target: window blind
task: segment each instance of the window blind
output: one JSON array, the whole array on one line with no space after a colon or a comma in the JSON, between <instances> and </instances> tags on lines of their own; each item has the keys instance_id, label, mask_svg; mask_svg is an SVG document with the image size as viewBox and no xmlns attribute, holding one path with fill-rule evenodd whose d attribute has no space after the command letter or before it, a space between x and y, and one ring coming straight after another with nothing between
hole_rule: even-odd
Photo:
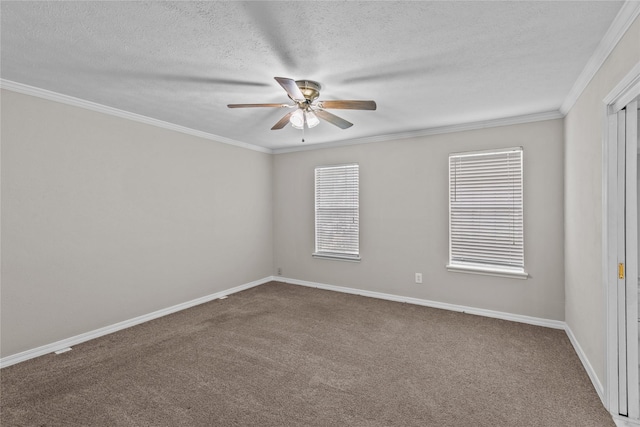
<instances>
[{"instance_id":1,"label":"window blind","mask_svg":"<svg viewBox=\"0 0 640 427\"><path fill-rule=\"evenodd\" d=\"M523 217L523 152L520 147L505 150L486 152L454 154L449 155L450 241L450 265L466 266L524 272Z\"/></svg>"},{"instance_id":2,"label":"window blind","mask_svg":"<svg viewBox=\"0 0 640 427\"><path fill-rule=\"evenodd\" d=\"M315 170L315 254L340 258L359 258L359 165L355 164L318 167Z\"/></svg>"}]
</instances>

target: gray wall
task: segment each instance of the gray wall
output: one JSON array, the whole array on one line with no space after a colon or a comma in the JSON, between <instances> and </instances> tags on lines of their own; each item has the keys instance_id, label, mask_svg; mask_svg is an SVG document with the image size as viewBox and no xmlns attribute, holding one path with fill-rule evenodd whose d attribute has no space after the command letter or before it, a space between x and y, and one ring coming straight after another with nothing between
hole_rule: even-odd
<instances>
[{"instance_id":1,"label":"gray wall","mask_svg":"<svg viewBox=\"0 0 640 427\"><path fill-rule=\"evenodd\" d=\"M564 320L563 191L563 120L547 121L402 140L274 155L274 175L275 267L280 267L284 277L419 298L557 320ZM523 280L448 272L445 268L448 258L448 153L501 147L524 146L525 265L532 278ZM314 247L314 194L313 171L315 166L350 162L360 163L361 249L362 262L357 263L311 258ZM414 284L415 272L423 273L424 284Z\"/></svg>"},{"instance_id":2,"label":"gray wall","mask_svg":"<svg viewBox=\"0 0 640 427\"><path fill-rule=\"evenodd\" d=\"M605 385L605 348L606 304L602 265L603 248L602 233L603 220L602 215L602 149L604 106L603 99L640 59L640 19L637 18L589 84L565 118L565 243L566 321L580 344L601 383Z\"/></svg>"},{"instance_id":3,"label":"gray wall","mask_svg":"<svg viewBox=\"0 0 640 427\"><path fill-rule=\"evenodd\" d=\"M2 191L1 357L10 355L271 275L278 266L286 277L567 321L599 378L604 384L605 304L602 276L602 99L640 58L640 20L636 20L564 120L557 120L435 136L271 156L8 91L2 91L1 167ZM447 153L461 151L514 146L525 147L525 255L529 281L447 272ZM361 164L361 264L311 258L313 246L313 169L316 165L355 162ZM413 284L414 272L424 273L424 285Z\"/></svg>"},{"instance_id":4,"label":"gray wall","mask_svg":"<svg viewBox=\"0 0 640 427\"><path fill-rule=\"evenodd\" d=\"M7 356L272 275L272 156L58 103L2 90L2 249L1 356Z\"/></svg>"}]
</instances>

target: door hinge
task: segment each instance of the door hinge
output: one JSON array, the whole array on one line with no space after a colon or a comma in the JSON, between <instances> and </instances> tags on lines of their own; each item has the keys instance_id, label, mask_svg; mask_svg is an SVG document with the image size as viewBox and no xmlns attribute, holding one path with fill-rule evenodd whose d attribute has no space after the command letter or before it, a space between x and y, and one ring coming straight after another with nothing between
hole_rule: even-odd
<instances>
[{"instance_id":1,"label":"door hinge","mask_svg":"<svg viewBox=\"0 0 640 427\"><path fill-rule=\"evenodd\" d=\"M619 263L618 266L618 277L619 279L623 279L625 278L624 269L624 263Z\"/></svg>"}]
</instances>

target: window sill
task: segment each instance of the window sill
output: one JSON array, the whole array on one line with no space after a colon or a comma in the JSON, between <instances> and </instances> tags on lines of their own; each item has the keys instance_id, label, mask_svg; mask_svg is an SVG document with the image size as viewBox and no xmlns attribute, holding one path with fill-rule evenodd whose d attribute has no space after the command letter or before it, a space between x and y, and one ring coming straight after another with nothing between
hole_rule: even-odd
<instances>
[{"instance_id":1,"label":"window sill","mask_svg":"<svg viewBox=\"0 0 640 427\"><path fill-rule=\"evenodd\" d=\"M453 272L473 274L494 276L498 277L502 277L513 278L525 280L529 277L528 273L522 271L522 272L496 268L493 269L491 268L461 265L449 264L446 267L448 271Z\"/></svg>"},{"instance_id":2,"label":"window sill","mask_svg":"<svg viewBox=\"0 0 640 427\"><path fill-rule=\"evenodd\" d=\"M356 262L357 263L361 261L360 255L353 255L334 253L316 253L318 252L312 254L313 257L316 258L332 260L352 262Z\"/></svg>"}]
</instances>

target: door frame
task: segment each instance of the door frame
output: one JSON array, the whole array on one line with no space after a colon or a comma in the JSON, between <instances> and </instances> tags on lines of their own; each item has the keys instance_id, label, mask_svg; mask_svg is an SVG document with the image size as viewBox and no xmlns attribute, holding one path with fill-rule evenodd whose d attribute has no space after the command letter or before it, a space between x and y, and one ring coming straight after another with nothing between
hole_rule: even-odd
<instances>
[{"instance_id":1,"label":"door frame","mask_svg":"<svg viewBox=\"0 0 640 427\"><path fill-rule=\"evenodd\" d=\"M605 380L603 402L614 418L621 421L630 419L619 416L618 345L618 318L619 314L618 305L618 248L617 227L619 210L618 205L619 198L617 185L618 181L618 117L617 113L640 94L640 62L638 62L604 99L602 108L603 138L602 152L603 164L602 176L603 180L602 195L603 219L602 223L603 233L603 261L602 276L606 305L606 321ZM637 266L638 260L632 260Z\"/></svg>"}]
</instances>

